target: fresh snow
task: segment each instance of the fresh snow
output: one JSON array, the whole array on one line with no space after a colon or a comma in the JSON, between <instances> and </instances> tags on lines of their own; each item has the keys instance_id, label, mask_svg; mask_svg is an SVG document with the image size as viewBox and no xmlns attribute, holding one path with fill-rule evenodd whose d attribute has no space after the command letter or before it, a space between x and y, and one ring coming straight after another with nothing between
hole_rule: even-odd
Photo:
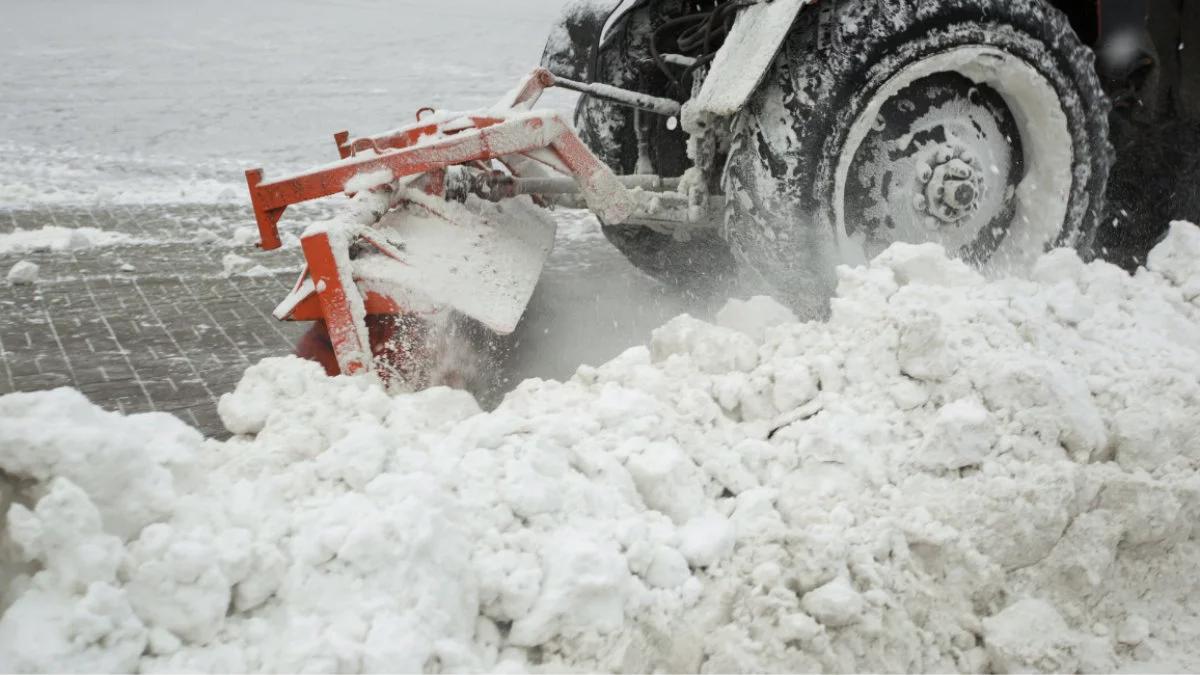
<instances>
[{"instance_id":1,"label":"fresh snow","mask_svg":"<svg viewBox=\"0 0 1200 675\"><path fill-rule=\"evenodd\" d=\"M764 298L729 306L715 326L684 315L655 331L650 341L599 367L583 367L567 382L527 380L493 412L482 412L470 395L445 389L390 396L370 378L326 378L317 366L290 357L253 366L219 408L233 439L208 441L172 416L108 414L70 389L0 397L0 503L10 504L3 540L0 670L153 671L566 671L1193 671L1200 667L1200 593L1193 579L1200 560L1200 255L1200 228L1177 222L1137 276L1057 250L1038 261L1029 279L986 280L933 245L896 245L866 267L843 269L830 321L801 323Z\"/></svg>"}]
</instances>

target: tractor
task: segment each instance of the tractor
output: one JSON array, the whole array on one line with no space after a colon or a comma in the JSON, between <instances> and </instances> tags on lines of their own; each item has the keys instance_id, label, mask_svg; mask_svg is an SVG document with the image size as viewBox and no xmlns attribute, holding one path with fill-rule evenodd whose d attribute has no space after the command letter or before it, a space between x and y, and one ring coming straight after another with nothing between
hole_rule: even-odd
<instances>
[{"instance_id":1,"label":"tractor","mask_svg":"<svg viewBox=\"0 0 1200 675\"><path fill-rule=\"evenodd\" d=\"M342 217L308 229L301 240L307 266L275 316L315 322L299 351L335 374L373 373L410 389L462 380L450 363L463 335L512 332L520 321L554 241L555 224L546 211L556 205L591 209L609 241L644 273L690 293L719 288L732 276L750 275L805 318L821 317L835 288L837 265L864 263L896 242L935 242L971 264L1000 273L1019 271L1052 247L1069 247L1134 268L1172 217L1199 217L1200 79L1200 1L1177 0L576 0L552 31L540 66L492 108L463 112L422 110L414 123L377 136L334 135L340 161L300 174L275 178L253 169L246 175L264 249L279 247L278 222L290 204L340 193L351 197ZM540 94L553 86L581 94L573 119L535 108Z\"/></svg>"}]
</instances>

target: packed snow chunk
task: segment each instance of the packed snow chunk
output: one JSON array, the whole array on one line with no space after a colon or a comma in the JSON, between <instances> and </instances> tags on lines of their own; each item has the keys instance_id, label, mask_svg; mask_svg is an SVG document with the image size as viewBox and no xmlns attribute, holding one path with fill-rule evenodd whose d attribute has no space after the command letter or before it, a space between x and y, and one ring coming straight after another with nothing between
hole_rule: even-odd
<instances>
[{"instance_id":1,"label":"packed snow chunk","mask_svg":"<svg viewBox=\"0 0 1200 675\"><path fill-rule=\"evenodd\" d=\"M231 584L222 572L216 550L211 543L212 533L194 537L182 536L166 523L148 526L129 548L129 579L126 587L131 604L150 628L161 628L186 641L204 644L214 638L224 621L231 599Z\"/></svg>"},{"instance_id":2,"label":"packed snow chunk","mask_svg":"<svg viewBox=\"0 0 1200 675\"><path fill-rule=\"evenodd\" d=\"M656 549L648 568L643 577L651 587L663 589L672 589L680 587L691 578L688 561L679 551L670 547L660 545Z\"/></svg>"},{"instance_id":3,"label":"packed snow chunk","mask_svg":"<svg viewBox=\"0 0 1200 675\"><path fill-rule=\"evenodd\" d=\"M981 465L996 441L995 426L987 409L976 399L961 399L945 406L940 409L924 439L918 460L921 465L929 469L955 470Z\"/></svg>"},{"instance_id":4,"label":"packed snow chunk","mask_svg":"<svg viewBox=\"0 0 1200 675\"><path fill-rule=\"evenodd\" d=\"M785 412L796 410L816 399L820 392L820 383L811 366L806 360L799 358L776 363L772 379L771 400L777 410Z\"/></svg>"},{"instance_id":5,"label":"packed snow chunk","mask_svg":"<svg viewBox=\"0 0 1200 675\"><path fill-rule=\"evenodd\" d=\"M56 585L80 593L92 583L113 581L124 553L121 540L103 531L100 513L82 490L65 478L55 478L50 484L48 493L40 499L32 512L20 504L13 504L8 513L8 530L12 539L28 561L41 563L42 571L38 573L43 583Z\"/></svg>"},{"instance_id":6,"label":"packed snow chunk","mask_svg":"<svg viewBox=\"0 0 1200 675\"><path fill-rule=\"evenodd\" d=\"M934 243L917 244L895 243L873 261L871 266L891 269L900 285L921 284L941 286L969 286L982 284L983 280L981 276L961 261L947 256L943 247Z\"/></svg>"},{"instance_id":7,"label":"packed snow chunk","mask_svg":"<svg viewBox=\"0 0 1200 675\"><path fill-rule=\"evenodd\" d=\"M829 627L840 627L850 625L861 621L865 604L861 594L853 588L846 576L839 576L828 583L805 594L801 602L803 610L821 623Z\"/></svg>"},{"instance_id":8,"label":"packed snow chunk","mask_svg":"<svg viewBox=\"0 0 1200 675\"><path fill-rule=\"evenodd\" d=\"M1030 273L1031 279L1049 286L1057 286L1063 282L1067 282L1078 285L1086 276L1086 266L1076 251L1066 248L1058 248L1047 253L1036 261Z\"/></svg>"},{"instance_id":9,"label":"packed snow chunk","mask_svg":"<svg viewBox=\"0 0 1200 675\"><path fill-rule=\"evenodd\" d=\"M940 314L922 309L918 309L901 318L898 325L899 335L897 354L897 361L903 374L916 381L935 382L942 381L954 374L959 367L959 360L955 351L948 343L944 322Z\"/></svg>"},{"instance_id":10,"label":"packed snow chunk","mask_svg":"<svg viewBox=\"0 0 1200 675\"><path fill-rule=\"evenodd\" d=\"M22 260L14 264L7 274L6 279L10 285L32 285L38 281L40 267L36 264L27 260Z\"/></svg>"},{"instance_id":11,"label":"packed snow chunk","mask_svg":"<svg viewBox=\"0 0 1200 675\"><path fill-rule=\"evenodd\" d=\"M689 316L685 315L676 318L652 333L651 351L655 361L663 361L673 356L689 356L697 367L708 373L718 373L732 371L750 371L757 363L757 347L753 339L742 332L709 324Z\"/></svg>"},{"instance_id":12,"label":"packed snow chunk","mask_svg":"<svg viewBox=\"0 0 1200 675\"><path fill-rule=\"evenodd\" d=\"M1184 221L1176 221L1171 224L1167 236L1149 255L1147 261L1147 268L1162 275L1174 284L1182 288L1189 295L1188 300L1195 300L1200 294L1200 227Z\"/></svg>"},{"instance_id":13,"label":"packed snow chunk","mask_svg":"<svg viewBox=\"0 0 1200 675\"><path fill-rule=\"evenodd\" d=\"M546 543L541 553L545 574L537 600L527 615L514 622L508 640L516 646L533 647L544 643L554 636L577 637L592 632L602 634L615 632L623 626L626 600L631 593L632 578L624 558L612 543L592 539L580 533L568 531Z\"/></svg>"},{"instance_id":14,"label":"packed snow chunk","mask_svg":"<svg viewBox=\"0 0 1200 675\"><path fill-rule=\"evenodd\" d=\"M732 522L718 514L711 513L689 520L680 531L680 550L690 565L697 568L701 568L713 566L733 552L736 533Z\"/></svg>"},{"instance_id":15,"label":"packed snow chunk","mask_svg":"<svg viewBox=\"0 0 1200 675\"><path fill-rule=\"evenodd\" d=\"M0 235L0 254L18 253L33 251L44 251L63 252L118 244L133 243L132 237L123 233L107 231L91 227L69 228L58 226L45 226L37 230L17 230Z\"/></svg>"},{"instance_id":16,"label":"packed snow chunk","mask_svg":"<svg viewBox=\"0 0 1200 675\"><path fill-rule=\"evenodd\" d=\"M196 460L202 439L201 434L170 414L152 413L124 417L92 405L78 390L60 389L51 391L12 394L0 398L0 471L15 479L33 482L35 490L61 476L81 488L102 515L105 529L127 541L144 527L172 512L178 498L175 482L186 476Z\"/></svg>"},{"instance_id":17,"label":"packed snow chunk","mask_svg":"<svg viewBox=\"0 0 1200 675\"><path fill-rule=\"evenodd\" d=\"M1037 599L1025 599L1014 603L998 614L983 621L984 644L990 657L993 670L1000 673L1066 673L1077 672L1080 662L1081 639L1071 630L1057 610L1047 602Z\"/></svg>"},{"instance_id":18,"label":"packed snow chunk","mask_svg":"<svg viewBox=\"0 0 1200 675\"><path fill-rule=\"evenodd\" d=\"M705 506L704 483L694 462L674 443L652 443L642 449L628 460L626 466L646 505L667 515L678 524L682 525L702 511Z\"/></svg>"},{"instance_id":19,"label":"packed snow chunk","mask_svg":"<svg viewBox=\"0 0 1200 675\"><path fill-rule=\"evenodd\" d=\"M776 326L796 323L798 319L793 311L768 296L756 296L746 300L731 299L716 315L717 325L742 332L760 342L764 339L768 329Z\"/></svg>"}]
</instances>

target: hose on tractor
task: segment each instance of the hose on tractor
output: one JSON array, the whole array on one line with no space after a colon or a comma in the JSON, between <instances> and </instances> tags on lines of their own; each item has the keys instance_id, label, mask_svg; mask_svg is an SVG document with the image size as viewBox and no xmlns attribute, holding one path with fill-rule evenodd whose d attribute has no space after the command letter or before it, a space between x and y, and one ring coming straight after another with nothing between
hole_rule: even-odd
<instances>
[{"instance_id":1,"label":"hose on tractor","mask_svg":"<svg viewBox=\"0 0 1200 675\"><path fill-rule=\"evenodd\" d=\"M698 69L711 62L731 29L738 10L754 2L746 0L719 0L713 8L671 18L656 28L649 43L652 58L658 69L667 77L678 94L686 93L683 83ZM680 76L670 67L673 62L670 57L677 55L693 59ZM675 53L663 53L662 46L675 33Z\"/></svg>"}]
</instances>

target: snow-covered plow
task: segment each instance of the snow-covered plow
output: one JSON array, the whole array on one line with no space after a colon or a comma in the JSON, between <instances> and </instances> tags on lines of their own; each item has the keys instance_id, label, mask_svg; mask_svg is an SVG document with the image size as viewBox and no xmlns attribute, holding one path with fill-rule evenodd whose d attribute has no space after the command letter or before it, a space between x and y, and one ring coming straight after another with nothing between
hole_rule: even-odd
<instances>
[{"instance_id":1,"label":"snow-covered plow","mask_svg":"<svg viewBox=\"0 0 1200 675\"><path fill-rule=\"evenodd\" d=\"M303 174L266 181L260 169L246 173L264 249L280 246L277 223L290 204L340 193L354 196L348 217L304 234L306 269L277 316L318 322L301 351L324 362L329 373L381 372L420 387L427 382L407 365L436 358L423 336L436 317L465 316L502 335L516 329L553 242L555 226L541 208L557 202L586 207L599 217L605 235L637 268L662 281L691 289L747 270L803 316L820 316L834 290L836 265L868 261L896 242L932 242L979 266L1022 269L1051 247L1074 247L1087 257L1106 250L1107 188L1114 160L1108 111L1118 120L1158 94L1142 75L1165 54L1187 53L1182 32L1148 35L1144 12L1119 13L1083 0L849 1L835 3L812 0L590 0L569 4L538 69L494 107L469 113L420 112L416 124L375 137L335 136L341 161ZM533 107L549 86L583 93L572 122Z\"/></svg>"},{"instance_id":2,"label":"snow-covered plow","mask_svg":"<svg viewBox=\"0 0 1200 675\"><path fill-rule=\"evenodd\" d=\"M347 217L307 229L301 239L306 265L291 293L275 311L277 319L318 322L301 345L302 354L323 362L328 372L351 374L373 370L386 377L414 378L409 363L427 357L424 333L427 322L453 312L472 318L499 334L512 333L524 311L553 244L555 225L541 209L555 196L573 195L606 222L624 222L639 213L665 210L659 191L678 183L650 175L618 176L594 155L558 113L532 111L544 89L558 85L587 88L575 82L560 83L548 70L537 69L493 108L467 113L418 112L418 122L380 136L352 138L346 131L334 134L341 160L297 175L265 180L261 169L246 171L263 250L281 246L278 223L289 205L342 193L353 197ZM679 110L671 101L633 96L628 103L665 112Z\"/></svg>"}]
</instances>

